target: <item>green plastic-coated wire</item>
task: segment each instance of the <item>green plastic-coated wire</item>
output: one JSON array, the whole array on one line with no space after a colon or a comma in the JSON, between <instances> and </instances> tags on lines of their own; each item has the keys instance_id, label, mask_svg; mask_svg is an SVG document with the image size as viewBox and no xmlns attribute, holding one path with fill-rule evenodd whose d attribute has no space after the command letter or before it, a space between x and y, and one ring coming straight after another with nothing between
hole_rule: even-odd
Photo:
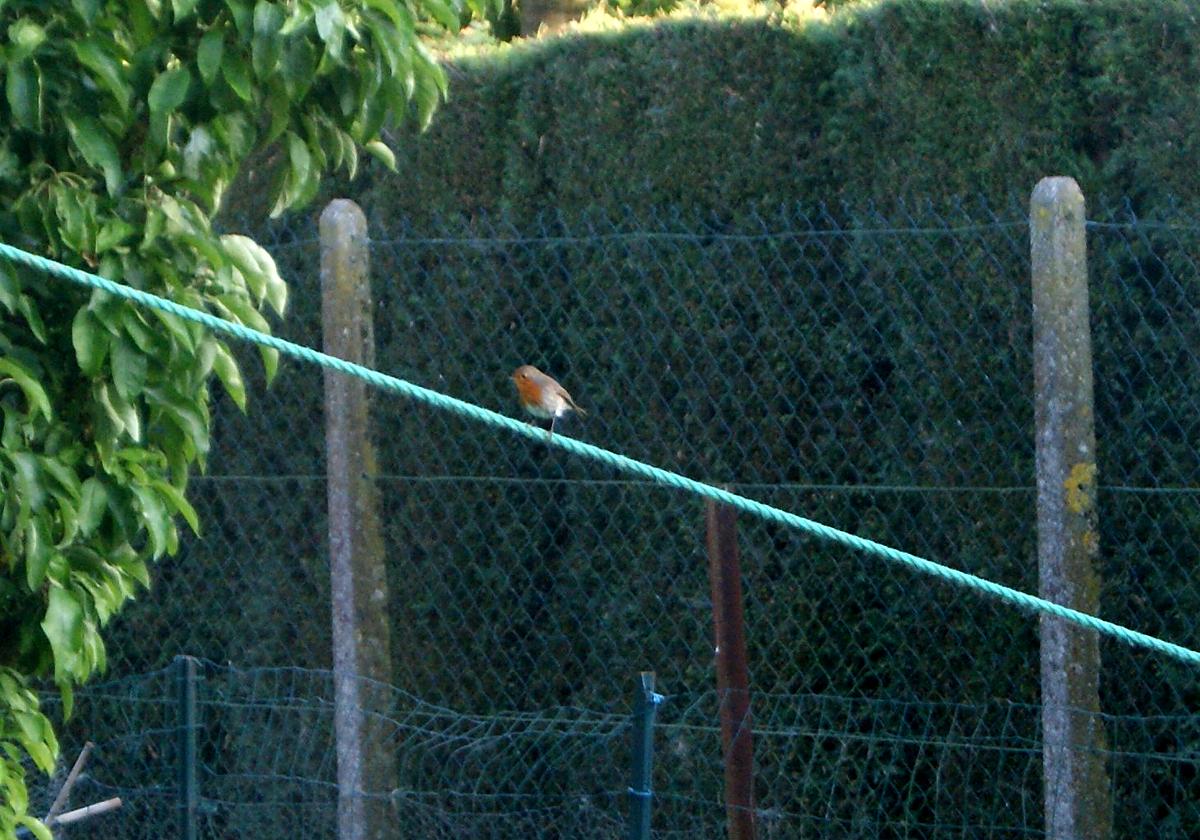
<instances>
[{"instance_id":1,"label":"green plastic-coated wire","mask_svg":"<svg viewBox=\"0 0 1200 840\"><path fill-rule=\"evenodd\" d=\"M373 385L441 409L535 440L610 466L618 470L725 504L754 516L798 530L818 538L890 560L914 570L968 588L1028 610L1054 616L1130 644L1153 650L1193 665L1200 665L1200 652L1093 616L803 517L581 441L557 434L548 440L545 431L524 422L383 373L247 327L22 250L0 242L0 257L87 287L94 288L208 327L217 332L273 349L290 356L361 379Z\"/></svg>"}]
</instances>

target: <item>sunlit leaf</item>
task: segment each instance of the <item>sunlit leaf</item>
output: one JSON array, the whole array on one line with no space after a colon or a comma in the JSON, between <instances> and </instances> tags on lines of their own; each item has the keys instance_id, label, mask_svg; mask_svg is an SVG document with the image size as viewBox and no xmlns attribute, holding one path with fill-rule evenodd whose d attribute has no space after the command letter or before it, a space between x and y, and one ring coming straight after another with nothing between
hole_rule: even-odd
<instances>
[{"instance_id":1,"label":"sunlit leaf","mask_svg":"<svg viewBox=\"0 0 1200 840\"><path fill-rule=\"evenodd\" d=\"M8 36L11 47L6 59L11 62L22 62L34 53L47 39L46 30L38 23L28 18L19 18L8 27Z\"/></svg>"},{"instance_id":2,"label":"sunlit leaf","mask_svg":"<svg viewBox=\"0 0 1200 840\"><path fill-rule=\"evenodd\" d=\"M214 362L214 371L232 400L244 413L246 409L246 394L245 385L238 365L232 354L224 344L219 344Z\"/></svg>"},{"instance_id":3,"label":"sunlit leaf","mask_svg":"<svg viewBox=\"0 0 1200 840\"><path fill-rule=\"evenodd\" d=\"M374 157L379 160L390 170L396 172L396 161L394 153L386 144L381 141L376 140L368 142L364 146L365 150Z\"/></svg>"},{"instance_id":4,"label":"sunlit leaf","mask_svg":"<svg viewBox=\"0 0 1200 840\"><path fill-rule=\"evenodd\" d=\"M48 605L44 618L40 625L50 644L54 659L55 679L59 682L86 676L80 667L80 650L82 643L84 613L75 595L61 586L55 585L50 587Z\"/></svg>"}]
</instances>

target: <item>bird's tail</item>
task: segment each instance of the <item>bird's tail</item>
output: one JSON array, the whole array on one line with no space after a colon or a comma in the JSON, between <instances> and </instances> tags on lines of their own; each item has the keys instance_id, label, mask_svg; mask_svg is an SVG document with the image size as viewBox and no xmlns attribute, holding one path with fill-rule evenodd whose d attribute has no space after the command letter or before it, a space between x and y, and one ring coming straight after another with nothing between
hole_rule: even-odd
<instances>
[{"instance_id":1,"label":"bird's tail","mask_svg":"<svg viewBox=\"0 0 1200 840\"><path fill-rule=\"evenodd\" d=\"M587 412L579 406L577 404L571 396L571 395L564 390L560 392L562 396L574 411L583 416L587 416Z\"/></svg>"}]
</instances>

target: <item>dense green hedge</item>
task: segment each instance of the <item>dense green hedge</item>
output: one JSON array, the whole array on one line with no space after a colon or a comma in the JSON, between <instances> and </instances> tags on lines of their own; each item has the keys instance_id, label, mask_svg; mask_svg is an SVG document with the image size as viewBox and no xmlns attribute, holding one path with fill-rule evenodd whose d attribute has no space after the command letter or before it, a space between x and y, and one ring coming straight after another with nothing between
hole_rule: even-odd
<instances>
[{"instance_id":1,"label":"dense green hedge","mask_svg":"<svg viewBox=\"0 0 1200 840\"><path fill-rule=\"evenodd\" d=\"M1046 173L1077 177L1086 194L1128 195L1151 203L1167 195L1200 196L1200 111L1195 104L1200 82L1200 23L1191 4L1162 0L1026 0L985 4L963 0L895 0L851 8L823 22L793 23L790 18L682 16L667 22L530 43L452 64L451 100L425 136L407 135L399 145L399 174L353 190L380 218L425 217L429 212L511 212L523 217L544 207L567 213L595 207L634 209L673 204L728 214L748 201L875 201L889 206L897 196L941 196L982 192L992 197L1026 193Z\"/></svg>"}]
</instances>

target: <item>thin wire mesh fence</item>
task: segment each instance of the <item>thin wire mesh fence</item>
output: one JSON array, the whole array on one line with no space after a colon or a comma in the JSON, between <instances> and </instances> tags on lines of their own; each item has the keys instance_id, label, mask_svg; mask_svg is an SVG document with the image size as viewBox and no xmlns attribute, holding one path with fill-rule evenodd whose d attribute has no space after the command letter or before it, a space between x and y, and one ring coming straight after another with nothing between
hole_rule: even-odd
<instances>
[{"instance_id":1,"label":"thin wire mesh fence","mask_svg":"<svg viewBox=\"0 0 1200 840\"><path fill-rule=\"evenodd\" d=\"M1024 207L967 202L892 208L781 208L716 219L665 211L654 219L449 220L424 231L372 221L377 368L498 410L516 411L509 371L530 362L558 376L590 414L570 420L566 433L1029 592L1036 589L1029 249ZM724 815L702 509L697 501L401 401L377 398L375 407L396 692L447 716L395 740L403 793L393 797L421 837L620 836L628 758L625 734L632 674L652 668L671 701L659 712L655 836L718 836ZM1008 607L769 524L740 521L760 836L1030 837L1042 835L1037 623ZM260 722L222 725L207 736L211 766L205 784L207 837L290 837L297 825L331 834L337 798L321 672L331 665L320 375L289 361L244 417L218 395L211 467L190 488L205 533L156 570L155 586L110 631L110 673L156 675L180 651L207 658L212 719L258 708ZM1102 617L1196 648L1200 590L1192 579L1200 526L1196 500L1200 279L1193 259L1200 230L1179 207L1143 222L1127 203L1101 204L1089 229L1101 494ZM1195 679L1187 667L1104 641L1102 695L1118 836L1187 836L1197 825ZM314 347L320 340L316 226L296 218L259 234L293 285L293 311L278 333ZM88 688L67 738L134 742L161 728L153 703L121 704L110 687L113 705ZM154 837L159 815L128 810L103 831ZM169 792L169 778L122 786L113 788ZM137 753L124 752L112 765L140 766Z\"/></svg>"},{"instance_id":2,"label":"thin wire mesh fence","mask_svg":"<svg viewBox=\"0 0 1200 840\"><path fill-rule=\"evenodd\" d=\"M805 694L755 694L754 699L760 798L756 808L759 837L921 837L940 834L1010 838L1041 836L1039 815L1024 788L1038 783L1041 765L1037 706L1000 701L958 704ZM381 737L400 759L400 787L360 794L387 803L398 837L623 837L628 798L623 757L629 755L630 717L608 708L557 707L483 715L431 704L391 686L375 686L375 720ZM237 668L205 661L199 672L199 838L334 836L338 795L332 672L297 668ZM77 725L105 729L73 794L80 802L122 797L122 811L71 831L71 836L174 837L179 823L179 689L174 667L85 689ZM721 699L715 690L666 697L655 729L660 757L653 774L655 837L721 837L725 815L719 791L720 734L715 724ZM1115 785L1144 787L1194 769L1194 758L1155 747L1162 739L1200 736L1196 716L1104 716L1102 720ZM1185 836L1193 822L1145 813L1120 836L1165 830L1167 836Z\"/></svg>"}]
</instances>

